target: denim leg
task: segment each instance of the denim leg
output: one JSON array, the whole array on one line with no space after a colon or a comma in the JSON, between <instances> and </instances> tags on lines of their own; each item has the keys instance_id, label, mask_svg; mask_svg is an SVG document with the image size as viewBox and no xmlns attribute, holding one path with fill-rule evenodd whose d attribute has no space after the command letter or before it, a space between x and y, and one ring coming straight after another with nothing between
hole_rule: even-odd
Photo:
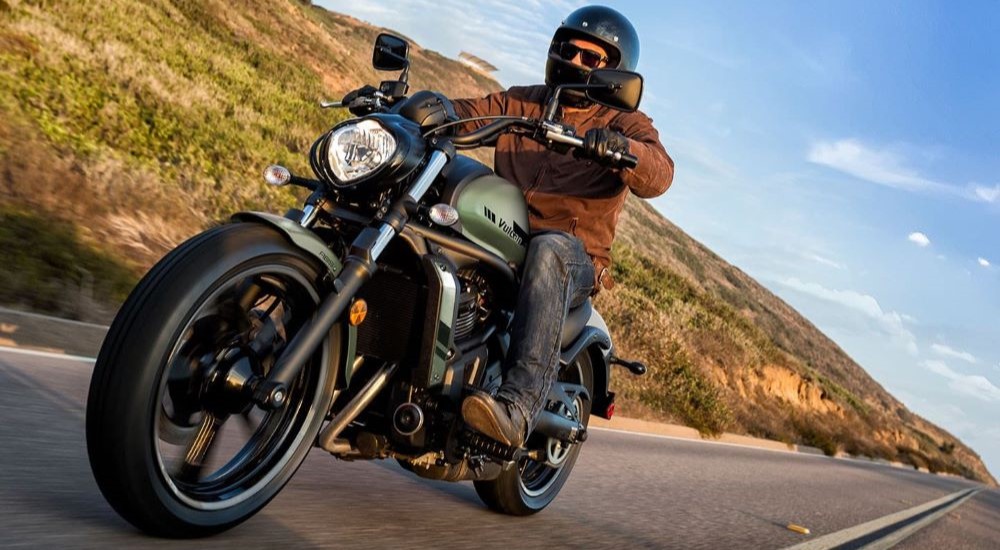
<instances>
[{"instance_id":1,"label":"denim leg","mask_svg":"<svg viewBox=\"0 0 1000 550\"><path fill-rule=\"evenodd\" d=\"M530 240L511 333L511 349L508 357L506 376L497 396L515 405L524 418L530 433L558 372L562 329L568 310L584 303L592 291L594 279L594 266L581 241L569 234L561 232L545 232L534 235Z\"/></svg>"}]
</instances>

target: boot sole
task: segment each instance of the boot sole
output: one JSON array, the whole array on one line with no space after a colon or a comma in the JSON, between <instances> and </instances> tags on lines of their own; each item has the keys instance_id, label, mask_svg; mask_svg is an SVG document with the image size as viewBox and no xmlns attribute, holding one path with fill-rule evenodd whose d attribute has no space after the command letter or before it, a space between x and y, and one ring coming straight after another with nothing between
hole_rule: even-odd
<instances>
[{"instance_id":1,"label":"boot sole","mask_svg":"<svg viewBox=\"0 0 1000 550\"><path fill-rule=\"evenodd\" d=\"M504 435L496 416L490 407L478 399L470 398L466 398L462 404L461 410L463 418L467 424L477 431L507 446L516 447L515 443Z\"/></svg>"}]
</instances>

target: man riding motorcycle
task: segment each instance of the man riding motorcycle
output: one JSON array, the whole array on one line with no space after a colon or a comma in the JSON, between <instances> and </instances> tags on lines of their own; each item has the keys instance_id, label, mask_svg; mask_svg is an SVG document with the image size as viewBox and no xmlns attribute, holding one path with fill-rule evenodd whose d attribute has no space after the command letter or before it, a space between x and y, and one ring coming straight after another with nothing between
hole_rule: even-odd
<instances>
[{"instance_id":1,"label":"man riding motorcycle","mask_svg":"<svg viewBox=\"0 0 1000 550\"><path fill-rule=\"evenodd\" d=\"M578 135L584 136L584 147L576 154L587 161L549 149L519 134L505 134L496 141L495 172L521 187L527 201L532 237L527 253L512 331L512 348L507 363L507 377L495 397L479 391L463 400L461 412L466 423L484 435L512 447L519 447L530 433L558 370L560 337L567 312L603 288L612 288L610 251L617 221L629 191L645 199L663 194L673 181L674 164L662 145L649 117L640 112L626 113L591 103L580 90L563 90L561 122L575 127ZM586 83L590 70L605 67L634 71L639 57L639 39L633 26L621 13L603 6L587 6L572 12L555 32L548 52L545 85L515 87L477 99L454 100L454 109L460 118L508 115L539 117L556 85ZM635 169L619 167L607 152L634 154L640 161ZM462 131L474 130L478 123L468 123Z\"/></svg>"}]
</instances>

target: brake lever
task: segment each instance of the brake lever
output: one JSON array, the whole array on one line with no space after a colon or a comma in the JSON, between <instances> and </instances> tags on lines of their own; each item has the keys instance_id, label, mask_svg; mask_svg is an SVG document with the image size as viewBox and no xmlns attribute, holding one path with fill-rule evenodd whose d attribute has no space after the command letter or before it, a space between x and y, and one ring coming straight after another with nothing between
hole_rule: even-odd
<instances>
[{"instance_id":1,"label":"brake lever","mask_svg":"<svg viewBox=\"0 0 1000 550\"><path fill-rule=\"evenodd\" d=\"M393 98L376 89L371 95L359 95L353 99L350 103L344 105L343 101L320 101L320 107L324 109L331 108L346 108L350 109L362 107L374 108L376 110L383 108L383 99L386 104L392 103Z\"/></svg>"}]
</instances>

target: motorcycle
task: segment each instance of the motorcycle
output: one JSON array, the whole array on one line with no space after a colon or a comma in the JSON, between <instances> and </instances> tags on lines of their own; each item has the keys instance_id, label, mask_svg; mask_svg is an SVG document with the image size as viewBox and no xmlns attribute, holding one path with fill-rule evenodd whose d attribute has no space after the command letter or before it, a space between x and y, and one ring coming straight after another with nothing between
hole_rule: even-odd
<instances>
[{"instance_id":1,"label":"motorcycle","mask_svg":"<svg viewBox=\"0 0 1000 550\"><path fill-rule=\"evenodd\" d=\"M247 211L184 242L158 262L130 294L111 326L93 371L86 413L87 446L92 471L105 498L122 517L149 534L168 537L206 536L226 530L251 517L281 491L314 445L343 460L392 458L420 477L451 481L472 481L479 496L492 509L515 516L536 513L552 502L570 475L585 440L590 416L612 417L616 395L609 389L612 364L622 365L638 376L646 367L616 357L607 326L589 302L569 312L562 335L559 374L533 432L521 448L510 448L467 428L458 409L470 391L495 392L503 380L519 276L529 240L527 210L521 190L458 150L492 144L502 132L516 132L565 152L583 145L572 129L555 120L563 90L581 89L590 100L619 110L636 110L643 83L638 73L594 69L587 84L561 86L554 91L542 119L502 116L467 134L454 134L460 124L444 95L422 90L407 97L408 43L386 33L377 37L372 63L377 70L402 71L395 79L348 94L346 103L324 103L322 107L346 107L360 116L336 125L317 140L309 155L316 179L294 175L279 165L265 169L268 184L301 186L311 191L303 207L281 216ZM614 161L634 167L635 157L618 154Z\"/></svg>"}]
</instances>

